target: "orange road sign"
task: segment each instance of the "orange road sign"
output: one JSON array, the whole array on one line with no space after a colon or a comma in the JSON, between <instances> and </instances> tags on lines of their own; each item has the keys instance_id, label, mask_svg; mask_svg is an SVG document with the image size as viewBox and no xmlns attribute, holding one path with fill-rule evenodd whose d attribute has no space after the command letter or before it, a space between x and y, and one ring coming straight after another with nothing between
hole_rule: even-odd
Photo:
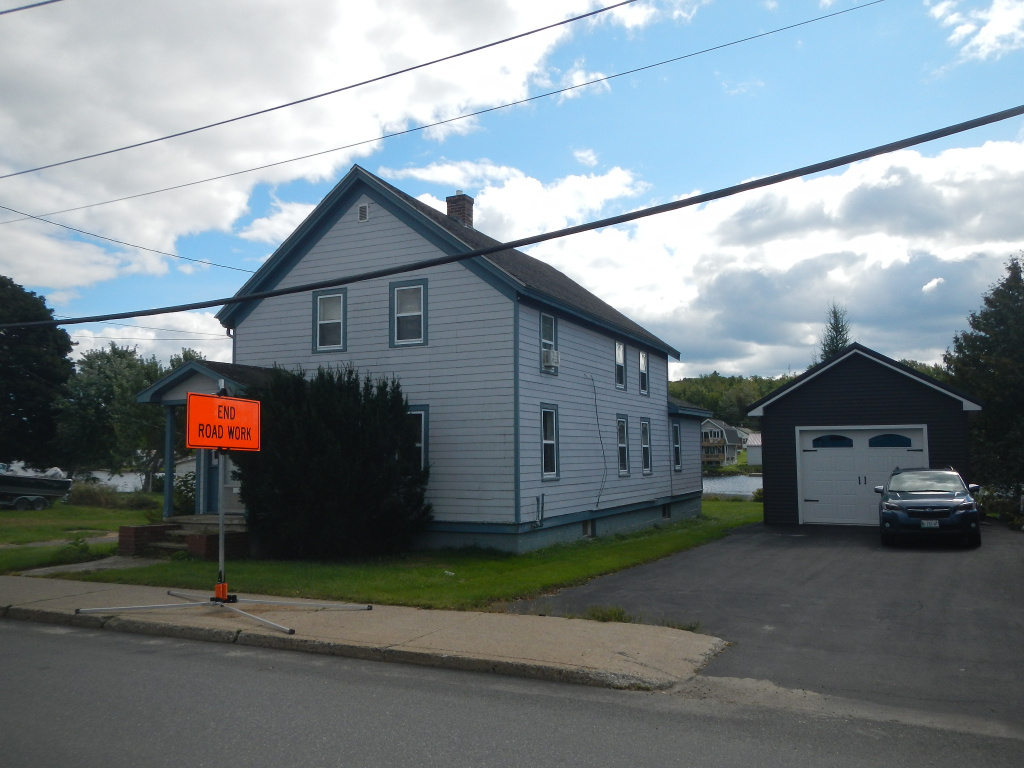
<instances>
[{"instance_id":1,"label":"orange road sign","mask_svg":"<svg viewBox=\"0 0 1024 768\"><path fill-rule=\"evenodd\" d=\"M251 451L260 451L260 401L189 392L187 396L187 424L186 445L190 448L221 449Z\"/></svg>"}]
</instances>

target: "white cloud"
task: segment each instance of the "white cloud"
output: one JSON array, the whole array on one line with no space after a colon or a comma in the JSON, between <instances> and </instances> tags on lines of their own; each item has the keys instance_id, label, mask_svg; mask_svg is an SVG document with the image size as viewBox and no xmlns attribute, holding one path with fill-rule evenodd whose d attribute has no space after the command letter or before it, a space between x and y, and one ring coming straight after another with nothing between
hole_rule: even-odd
<instances>
[{"instance_id":1,"label":"white cloud","mask_svg":"<svg viewBox=\"0 0 1024 768\"><path fill-rule=\"evenodd\" d=\"M269 243L277 246L296 229L315 207L311 204L293 203L284 203L275 199L273 203L274 212L271 216L257 219L237 233L241 237L246 240Z\"/></svg>"},{"instance_id":2,"label":"white cloud","mask_svg":"<svg viewBox=\"0 0 1024 768\"><path fill-rule=\"evenodd\" d=\"M557 102L562 103L567 100L578 98L586 94L602 93L611 91L611 85L605 80L606 74L599 72L589 72L584 69L582 60L577 60L570 71L563 74L560 83L561 88L572 88L559 94ZM583 85L590 82L590 85Z\"/></svg>"},{"instance_id":3,"label":"white cloud","mask_svg":"<svg viewBox=\"0 0 1024 768\"><path fill-rule=\"evenodd\" d=\"M985 60L991 58L998 58L1010 52L1024 47L1024 3L1019 0L991 0L986 7L973 7L961 12L959 0L944 0L930 7L929 14L943 25L953 29L948 39L951 44L959 47L961 59Z\"/></svg>"},{"instance_id":4,"label":"white cloud","mask_svg":"<svg viewBox=\"0 0 1024 768\"><path fill-rule=\"evenodd\" d=\"M931 292L935 290L941 285L945 282L944 278L934 278L927 283L921 288L922 292L927 293Z\"/></svg>"},{"instance_id":5,"label":"white cloud","mask_svg":"<svg viewBox=\"0 0 1024 768\"><path fill-rule=\"evenodd\" d=\"M367 0L358 4L324 0L285 4L277 0L226 0L222 2L135 0L128 7L116 0L63 4L59 10L8 15L1 26L0 123L0 174L144 141L320 93L468 49L596 8L594 0L550 0L544 3L520 3L509 0L437 0ZM461 58L283 110L145 147L0 182L0 202L37 215L184 183L362 141L376 136L525 97L557 47L586 29L586 25L567 25ZM180 237L213 231L229 233L246 210L255 184L329 180L355 160L380 150L377 142L160 195L63 214L55 218L71 226L171 253ZM0 227L0 255L0 267L15 279L49 290L91 285L133 272L156 274L167 271L167 258L135 250L88 245L53 228L11 223ZM289 214L282 210L244 230L250 238L277 239ZM653 20L650 9L599 16L601 23L632 27ZM432 130L433 139L475 129L473 120Z\"/></svg>"},{"instance_id":6,"label":"white cloud","mask_svg":"<svg viewBox=\"0 0 1024 768\"><path fill-rule=\"evenodd\" d=\"M179 353L185 347L198 351L209 361L231 362L232 342L213 314L208 312L191 312L168 315L159 315L122 323L85 326L69 326L67 329L75 345L73 356L78 359L87 351L108 348L111 342L121 347L135 348L142 357L154 356L164 364L168 364L171 356Z\"/></svg>"},{"instance_id":7,"label":"white cloud","mask_svg":"<svg viewBox=\"0 0 1024 768\"><path fill-rule=\"evenodd\" d=\"M581 149L573 151L573 155L577 162L588 167L593 167L597 165L598 159L596 152L591 149Z\"/></svg>"}]
</instances>

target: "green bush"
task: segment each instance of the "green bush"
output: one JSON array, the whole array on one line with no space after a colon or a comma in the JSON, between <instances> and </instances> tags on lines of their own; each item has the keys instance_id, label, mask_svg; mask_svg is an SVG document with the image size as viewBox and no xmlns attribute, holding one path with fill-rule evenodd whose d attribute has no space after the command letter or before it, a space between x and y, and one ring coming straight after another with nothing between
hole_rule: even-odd
<instances>
[{"instance_id":1,"label":"green bush","mask_svg":"<svg viewBox=\"0 0 1024 768\"><path fill-rule=\"evenodd\" d=\"M307 380L304 374L275 369L264 386L250 390L247 396L261 400L261 451L234 456L249 529L262 553L273 558L334 560L345 557L385 554L407 550L430 518L430 505L424 501L429 470L420 466L419 433L397 379L362 379L353 368L320 369Z\"/></svg>"},{"instance_id":2,"label":"green bush","mask_svg":"<svg viewBox=\"0 0 1024 768\"><path fill-rule=\"evenodd\" d=\"M763 503L764 497L763 488L756 488L752 495L752 501L760 503Z\"/></svg>"},{"instance_id":3,"label":"green bush","mask_svg":"<svg viewBox=\"0 0 1024 768\"><path fill-rule=\"evenodd\" d=\"M196 508L195 485L195 472L188 472L176 476L172 493L172 503L174 512L179 515L194 515Z\"/></svg>"},{"instance_id":4,"label":"green bush","mask_svg":"<svg viewBox=\"0 0 1024 768\"><path fill-rule=\"evenodd\" d=\"M68 503L77 506L82 506L108 508L119 508L118 498L119 492L112 486L96 481L74 481L66 498Z\"/></svg>"}]
</instances>

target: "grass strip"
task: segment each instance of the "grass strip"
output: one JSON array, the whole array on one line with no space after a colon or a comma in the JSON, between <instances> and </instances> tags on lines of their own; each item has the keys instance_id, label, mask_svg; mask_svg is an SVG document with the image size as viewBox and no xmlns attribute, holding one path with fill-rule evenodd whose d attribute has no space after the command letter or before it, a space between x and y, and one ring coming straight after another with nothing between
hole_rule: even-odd
<instances>
[{"instance_id":1,"label":"grass strip","mask_svg":"<svg viewBox=\"0 0 1024 768\"><path fill-rule=\"evenodd\" d=\"M114 509L77 506L58 503L42 511L0 509L0 544L23 544L46 541L72 540L80 537L115 532L123 525L141 525L146 523L146 513L138 510Z\"/></svg>"},{"instance_id":2,"label":"grass strip","mask_svg":"<svg viewBox=\"0 0 1024 768\"><path fill-rule=\"evenodd\" d=\"M73 541L64 545L54 546L20 547L0 549L0 575L20 572L40 568L95 560L116 554L117 544L90 545Z\"/></svg>"},{"instance_id":3,"label":"grass strip","mask_svg":"<svg viewBox=\"0 0 1024 768\"><path fill-rule=\"evenodd\" d=\"M369 561L330 563L282 561L230 561L227 565L227 578L231 591L347 602L401 605L438 609L481 609L493 604L534 597L548 591L583 583L589 579L648 562L721 538L734 528L762 520L762 505L752 502L706 501L702 517L626 535L609 536L552 547L521 555L474 549L421 552ZM212 591L217 575L217 564L180 559L146 567L68 574L60 577L92 581Z\"/></svg>"}]
</instances>

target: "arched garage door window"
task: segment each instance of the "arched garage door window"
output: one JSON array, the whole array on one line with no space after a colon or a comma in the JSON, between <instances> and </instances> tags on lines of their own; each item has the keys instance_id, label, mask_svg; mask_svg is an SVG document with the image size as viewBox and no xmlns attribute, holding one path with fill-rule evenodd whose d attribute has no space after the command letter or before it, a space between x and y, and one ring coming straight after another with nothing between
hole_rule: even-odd
<instances>
[{"instance_id":1,"label":"arched garage door window","mask_svg":"<svg viewBox=\"0 0 1024 768\"><path fill-rule=\"evenodd\" d=\"M869 439L869 448L900 447L911 448L912 442L910 438L902 435L888 433L874 436Z\"/></svg>"},{"instance_id":2,"label":"arched garage door window","mask_svg":"<svg viewBox=\"0 0 1024 768\"><path fill-rule=\"evenodd\" d=\"M812 442L813 448L853 448L853 442L851 438L841 435L831 434L817 437Z\"/></svg>"}]
</instances>

